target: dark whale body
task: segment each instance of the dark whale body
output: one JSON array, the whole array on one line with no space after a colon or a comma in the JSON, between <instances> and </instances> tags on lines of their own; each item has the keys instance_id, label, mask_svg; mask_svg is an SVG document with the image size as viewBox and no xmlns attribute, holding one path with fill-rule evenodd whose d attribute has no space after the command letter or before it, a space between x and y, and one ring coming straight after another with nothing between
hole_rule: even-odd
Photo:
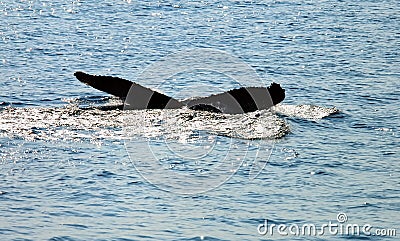
<instances>
[{"instance_id":1,"label":"dark whale body","mask_svg":"<svg viewBox=\"0 0 400 241\"><path fill-rule=\"evenodd\" d=\"M226 92L209 96L180 101L161 93L157 92L125 79L109 76L100 76L92 75L81 72L76 72L75 75L78 80L94 88L118 97L125 101L124 109L174 109L186 106L191 109L196 110L214 112L219 113L236 114L251 112L258 110L267 109L283 101L285 97L285 90L279 84L273 83L267 88L263 87L246 87L230 90Z\"/></svg>"}]
</instances>

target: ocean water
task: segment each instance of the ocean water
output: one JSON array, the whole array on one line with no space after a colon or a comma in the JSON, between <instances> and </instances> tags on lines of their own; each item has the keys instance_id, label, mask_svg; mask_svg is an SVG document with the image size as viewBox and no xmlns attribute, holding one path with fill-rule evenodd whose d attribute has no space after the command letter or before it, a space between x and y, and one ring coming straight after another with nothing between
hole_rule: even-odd
<instances>
[{"instance_id":1,"label":"ocean water","mask_svg":"<svg viewBox=\"0 0 400 241\"><path fill-rule=\"evenodd\" d=\"M398 1L329 1L132 1L128 0L86 1L0 1L0 240L349 240L398 240L400 229L399 110L400 90L400 5ZM120 104L120 101L81 83L72 75L76 71L126 78L180 99L219 93L243 85L266 85L274 81L286 89L286 101L272 110L240 115L220 115L187 110L109 111L98 110L97 106ZM187 66L194 62L192 53L201 50L205 54L209 49L222 53L219 60L207 64L207 54L200 59L209 67L198 71L186 70L160 82L149 77L149 71L156 75L177 67L174 61L169 62L168 68L151 68L159 61L179 53L188 59ZM330 222L339 225L356 224L362 227L369 223L371 234L334 234L326 229L324 235L282 235L274 225L299 226L313 224L319 227ZM229 60L228 55L247 65L254 71L239 80L214 69ZM394 232L398 235L374 235L378 232ZM274 232L262 236L265 227Z\"/></svg>"}]
</instances>

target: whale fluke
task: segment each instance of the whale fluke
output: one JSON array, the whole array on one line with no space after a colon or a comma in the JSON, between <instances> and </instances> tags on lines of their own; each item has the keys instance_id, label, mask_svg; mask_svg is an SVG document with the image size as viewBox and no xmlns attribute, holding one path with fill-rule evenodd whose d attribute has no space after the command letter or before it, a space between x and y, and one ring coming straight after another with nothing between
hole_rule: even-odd
<instances>
[{"instance_id":1,"label":"whale fluke","mask_svg":"<svg viewBox=\"0 0 400 241\"><path fill-rule=\"evenodd\" d=\"M80 81L98 90L105 92L123 99L126 97L133 83L134 82L132 82L128 80L116 77L106 76L99 76L87 74L79 71L74 73L75 77Z\"/></svg>"},{"instance_id":2,"label":"whale fluke","mask_svg":"<svg viewBox=\"0 0 400 241\"><path fill-rule=\"evenodd\" d=\"M273 83L268 88L262 87L244 87L237 89L230 90L226 92L196 99L192 99L182 102L191 109L198 110L204 110L214 112L218 112L212 110L219 110L219 112L231 114L237 114L251 112L258 110L268 109L284 100L285 96L285 91L281 88L279 84Z\"/></svg>"},{"instance_id":3,"label":"whale fluke","mask_svg":"<svg viewBox=\"0 0 400 241\"><path fill-rule=\"evenodd\" d=\"M74 73L75 77L80 81L96 89L110 94L125 100L125 109L163 109L180 108L184 105L177 100L163 94L142 86L138 84L128 80L117 77L92 75L84 73L79 71Z\"/></svg>"},{"instance_id":4,"label":"whale fluke","mask_svg":"<svg viewBox=\"0 0 400 241\"><path fill-rule=\"evenodd\" d=\"M264 109L268 109L284 100L285 96L285 90L279 84L273 83L267 88L263 87L244 87L237 89L230 90L226 92L209 96L180 101L173 98L140 85L125 79L109 76L102 76L92 75L81 72L76 72L75 75L77 79L86 84L97 89L118 97L125 100L125 105L124 109L171 109L180 108L186 105L189 109L230 114L237 114L251 112Z\"/></svg>"}]
</instances>

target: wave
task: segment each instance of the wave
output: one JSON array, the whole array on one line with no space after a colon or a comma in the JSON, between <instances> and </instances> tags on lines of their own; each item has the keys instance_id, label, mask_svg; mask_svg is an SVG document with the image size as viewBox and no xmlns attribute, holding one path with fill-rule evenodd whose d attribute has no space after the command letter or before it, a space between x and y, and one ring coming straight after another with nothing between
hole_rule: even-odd
<instances>
[{"instance_id":1,"label":"wave","mask_svg":"<svg viewBox=\"0 0 400 241\"><path fill-rule=\"evenodd\" d=\"M289 117L298 118L302 119L317 120L328 117L332 115L337 114L341 111L335 107L324 107L313 105L304 105L306 104L298 105L289 105L279 104L273 107L272 106L272 111L278 114L283 115Z\"/></svg>"}]
</instances>

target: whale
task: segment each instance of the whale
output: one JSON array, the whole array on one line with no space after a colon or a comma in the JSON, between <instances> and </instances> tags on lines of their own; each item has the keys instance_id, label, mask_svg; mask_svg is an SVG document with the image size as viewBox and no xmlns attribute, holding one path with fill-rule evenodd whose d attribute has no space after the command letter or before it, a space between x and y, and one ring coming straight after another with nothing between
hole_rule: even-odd
<instances>
[{"instance_id":1,"label":"whale","mask_svg":"<svg viewBox=\"0 0 400 241\"><path fill-rule=\"evenodd\" d=\"M81 82L96 89L120 98L124 101L124 110L161 109L176 109L184 107L197 111L204 111L227 114L238 114L252 112L259 110L269 109L274 106L282 102L285 98L285 90L278 83L272 83L267 87L243 87L204 97L196 97L183 100L179 100L131 81L119 77L95 75L88 74L81 71L76 71L73 75Z\"/></svg>"}]
</instances>

